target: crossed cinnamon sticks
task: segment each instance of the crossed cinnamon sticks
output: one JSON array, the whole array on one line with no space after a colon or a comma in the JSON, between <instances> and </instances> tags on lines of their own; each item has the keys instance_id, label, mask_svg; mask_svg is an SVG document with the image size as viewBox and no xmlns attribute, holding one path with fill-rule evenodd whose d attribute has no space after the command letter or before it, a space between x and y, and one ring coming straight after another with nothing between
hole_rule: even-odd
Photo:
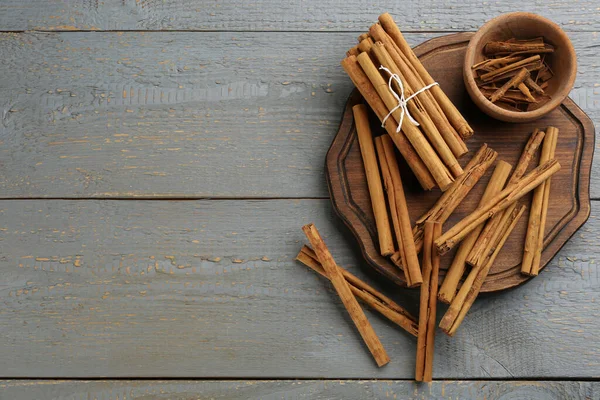
<instances>
[{"instance_id":1,"label":"crossed cinnamon sticks","mask_svg":"<svg viewBox=\"0 0 600 400\"><path fill-rule=\"evenodd\" d=\"M396 324L404 329L413 336L417 336L418 325L415 317L411 315L408 311L396 303L391 299L375 289L345 269L338 266L347 282L353 294L369 306ZM329 279L327 273L321 264L315 252L309 246L303 246L296 258L296 259L322 276Z\"/></svg>"},{"instance_id":2,"label":"crossed cinnamon sticks","mask_svg":"<svg viewBox=\"0 0 600 400\"><path fill-rule=\"evenodd\" d=\"M372 354L378 366L382 366L388 363L390 360L379 339L354 296L350 287L340 268L336 264L332 256L317 230L312 223L301 227L313 247L315 253L328 278L331 282L368 348Z\"/></svg>"}]
</instances>

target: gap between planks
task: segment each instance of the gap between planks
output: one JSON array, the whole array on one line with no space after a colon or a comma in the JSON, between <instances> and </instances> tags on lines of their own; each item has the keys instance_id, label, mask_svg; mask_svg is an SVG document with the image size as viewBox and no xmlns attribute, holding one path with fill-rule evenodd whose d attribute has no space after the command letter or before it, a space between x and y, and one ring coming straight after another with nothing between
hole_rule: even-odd
<instances>
[{"instance_id":1,"label":"gap between planks","mask_svg":"<svg viewBox=\"0 0 600 400\"><path fill-rule=\"evenodd\" d=\"M238 381L270 382L301 381L322 381L326 382L337 381L363 381L400 382L415 383L415 380L405 379L397 379L366 377L352 378L343 377L329 378L282 378L278 377L270 378L246 376L236 377L126 377L42 377L6 377L0 376L0 380L25 381L37 380L38 381L66 381L70 382L85 381L119 381L123 382L140 381L194 381L198 382L211 381L221 381L225 382ZM450 378L433 378L431 382L534 382L538 381L555 382L600 382L600 378L592 377L514 377L501 378L487 377L465 379L448 377Z\"/></svg>"}]
</instances>

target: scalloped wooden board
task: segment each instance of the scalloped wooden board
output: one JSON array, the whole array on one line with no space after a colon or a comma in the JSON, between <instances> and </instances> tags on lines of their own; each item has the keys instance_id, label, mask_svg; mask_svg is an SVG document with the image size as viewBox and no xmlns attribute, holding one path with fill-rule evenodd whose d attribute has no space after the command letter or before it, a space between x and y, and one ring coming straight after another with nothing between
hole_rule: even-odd
<instances>
[{"instance_id":1,"label":"scalloped wooden board","mask_svg":"<svg viewBox=\"0 0 600 400\"><path fill-rule=\"evenodd\" d=\"M537 127L556 126L560 131L555 155L563 168L552 178L551 194L542 255L542 266L546 265L590 215L589 181L595 136L593 123L587 115L569 98L559 107L544 118L530 123L514 124L494 120L482 113L471 101L464 86L462 75L462 64L467 45L472 33L458 33L430 40L414 48L426 68L437 81L475 130L475 135L466 142L470 152L459 160L463 166L484 142L499 153L498 158L515 165L530 134ZM379 255L375 225L351 109L353 105L363 101L356 89L349 97L338 132L326 156L326 176L334 209L353 233L368 264L376 270L399 285L405 286L403 273L386 258ZM528 209L498 257L482 288L483 292L499 291L513 287L531 279L519 273L528 216ZM442 193L437 189L427 192L422 189L406 164L402 161L400 167L412 222L430 208ZM446 230L475 209L492 171L492 166L444 225ZM443 277L454 255L454 251L442 256L440 276ZM376 123L376 117L371 115L372 127L375 132L384 132ZM529 206L531 199L531 194L520 201ZM530 168L537 165L537 157Z\"/></svg>"}]
</instances>

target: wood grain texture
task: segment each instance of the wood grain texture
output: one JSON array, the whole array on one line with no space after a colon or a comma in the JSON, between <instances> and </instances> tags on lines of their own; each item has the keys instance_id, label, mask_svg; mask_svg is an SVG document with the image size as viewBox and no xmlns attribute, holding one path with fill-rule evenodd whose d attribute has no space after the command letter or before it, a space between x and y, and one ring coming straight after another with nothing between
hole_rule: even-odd
<instances>
[{"instance_id":1,"label":"wood grain texture","mask_svg":"<svg viewBox=\"0 0 600 400\"><path fill-rule=\"evenodd\" d=\"M328 197L322 166L325 154L337 129L346 99L352 89L352 84L339 65L345 48L356 41L355 33L147 33L29 33L0 35L0 104L2 115L0 126L0 197ZM600 68L595 61L599 38L589 33L571 33L579 58L579 77L572 95L575 101L596 121L600 120ZM592 197L600 198L600 167L594 166ZM407 38L414 45L439 34L407 34Z\"/></svg>"},{"instance_id":2,"label":"wood grain texture","mask_svg":"<svg viewBox=\"0 0 600 400\"><path fill-rule=\"evenodd\" d=\"M7 30L190 30L232 30L255 31L267 30L322 31L363 31L375 21L380 12L386 11L397 17L400 27L403 31L460 30L475 30L486 21L496 15L517 10L539 13L555 21L565 29L573 31L592 31L600 29L600 12L595 0L580 0L575 4L564 1L551 3L512 0L500 2L486 2L482 0L461 0L416 2L385 0L377 3L377 7L369 7L357 0L341 2L310 0L299 4L293 0L262 0L254 2L216 1L173 0L169 1L148 0L4 0L0 4L0 26Z\"/></svg>"},{"instance_id":3,"label":"wood grain texture","mask_svg":"<svg viewBox=\"0 0 600 400\"><path fill-rule=\"evenodd\" d=\"M433 39L415 47L415 51L436 80L440 82L445 92L479 134L471 137L468 143L472 155L461 158L463 168L476 151L485 144L498 152L498 158L515 166L525 145L534 129L556 126L561 130L561 136L555 157L563 168L552 178L557 184L553 187L544 239L545 245L541 260L542 268L586 220L590 209L589 191L590 171L594 146L595 132L591 120L568 98L558 109L541 119L533 122L518 124L502 123L484 115L469 101L462 79L464 55L472 33L460 33ZM348 100L340 128L327 154L326 174L335 210L354 233L367 262L390 279L405 287L405 275L388 259L380 255L377 232L356 134L352 106L363 101L356 89ZM507 289L522 283L529 278L520 273L524 239L527 227L527 218L523 218L487 277L482 291L487 292ZM439 191L424 192L406 165L401 163L402 175L409 179L404 179L404 187L412 221L416 221L428 212L441 196ZM486 184L475 185L450 217L445 228L451 227L475 210ZM454 252L443 258L440 274L444 276L451 263ZM488 181L492 171L488 171L481 183ZM385 133L374 125L375 135ZM531 204L531 194L525 198L524 203ZM540 156L536 153L535 162Z\"/></svg>"},{"instance_id":4,"label":"wood grain texture","mask_svg":"<svg viewBox=\"0 0 600 400\"><path fill-rule=\"evenodd\" d=\"M348 232L333 212L329 200L216 201L8 200L0 202L0 275L0 360L0 377L151 377L362 378L413 379L416 339L370 310L368 316L391 358L390 364L378 371L328 282L293 260L305 240L300 227L311 220L316 223L339 263L416 314L419 291L400 290L367 272ZM590 378L600 376L600 343L596 340L600 318L600 274L598 263L599 209L594 207L591 218L539 276L519 288L478 299L454 338L436 335L434 379L575 377Z\"/></svg>"},{"instance_id":5,"label":"wood grain texture","mask_svg":"<svg viewBox=\"0 0 600 400\"><path fill-rule=\"evenodd\" d=\"M57 400L61 399L78 400L100 399L105 400L149 400L168 399L172 400L207 399L247 400L260 399L275 400L316 399L373 400L384 398L414 400L428 398L441 399L495 399L560 400L567 399L596 400L600 398L600 382L559 381L479 381L475 382L457 381L438 381L425 385L420 385L414 382L397 380L389 381L358 380L314 381L115 381L20 381L9 380L0 382L0 399L27 400L34 399Z\"/></svg>"}]
</instances>

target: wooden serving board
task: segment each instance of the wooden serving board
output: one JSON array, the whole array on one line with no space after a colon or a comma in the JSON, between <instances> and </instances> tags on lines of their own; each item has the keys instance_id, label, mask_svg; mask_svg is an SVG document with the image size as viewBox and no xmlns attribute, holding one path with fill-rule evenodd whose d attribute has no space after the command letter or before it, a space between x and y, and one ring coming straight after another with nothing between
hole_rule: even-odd
<instances>
[{"instance_id":1,"label":"wooden serving board","mask_svg":"<svg viewBox=\"0 0 600 400\"><path fill-rule=\"evenodd\" d=\"M594 127L589 117L570 99L544 118L530 123L514 124L497 121L485 115L471 101L463 84L462 67L465 51L472 33L461 33L433 39L418 46L414 49L427 69L475 130L475 135L466 142L470 152L460 160L463 167L482 144L486 143L499 153L498 158L515 165L530 134L537 127L556 126L560 131L555 155L563 168L552 178L551 192L542 258L542 267L546 265L573 234L587 219L590 213L589 182L594 143ZM403 273L387 259L379 255L375 225L351 109L353 105L363 100L356 89L347 102L340 126L326 157L326 173L332 202L335 210L354 234L366 260L372 267L399 285L405 285ZM528 216L528 209L505 245L482 288L483 292L503 290L525 282L529 278L519 273ZM412 222L429 209L442 193L437 189L427 192L422 189L407 165L402 162L400 167ZM492 172L493 165L443 226L448 229L475 209ZM440 276L444 277L454 255L454 250L442 257ZM374 132L383 132L376 118L373 114L371 118ZM520 201L529 206L532 194ZM535 158L530 169L538 164Z\"/></svg>"}]
</instances>

